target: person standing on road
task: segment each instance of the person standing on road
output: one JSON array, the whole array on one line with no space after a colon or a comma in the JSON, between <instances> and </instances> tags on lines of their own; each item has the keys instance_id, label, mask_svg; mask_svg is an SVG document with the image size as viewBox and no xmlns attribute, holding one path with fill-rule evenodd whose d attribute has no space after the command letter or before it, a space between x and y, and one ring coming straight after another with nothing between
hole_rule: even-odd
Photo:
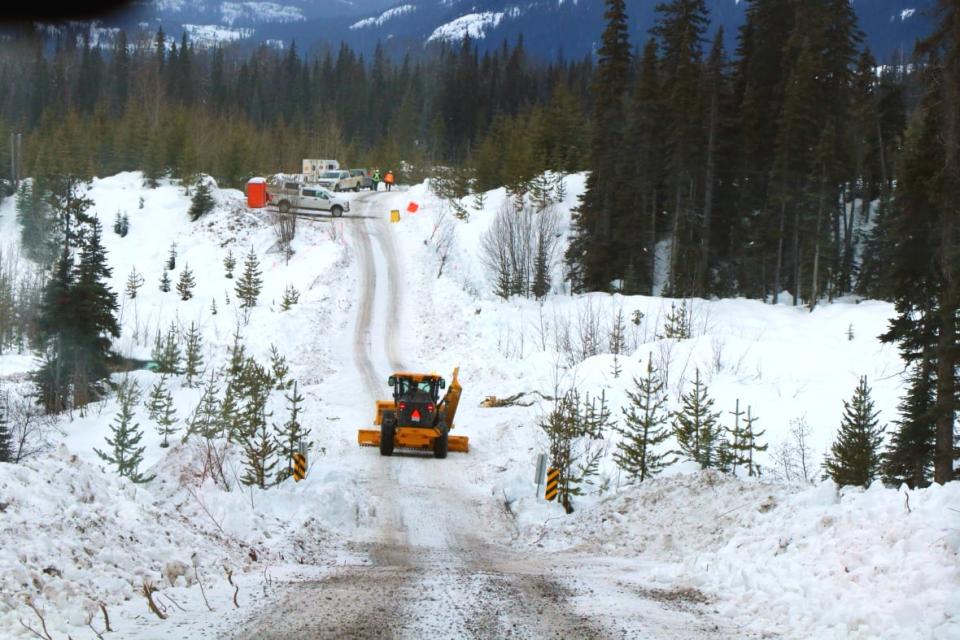
<instances>
[{"instance_id":1,"label":"person standing on road","mask_svg":"<svg viewBox=\"0 0 960 640\"><path fill-rule=\"evenodd\" d=\"M386 186L386 190L391 191L394 180L394 176L392 170L388 170L384 177L384 181Z\"/></svg>"},{"instance_id":2,"label":"person standing on road","mask_svg":"<svg viewBox=\"0 0 960 640\"><path fill-rule=\"evenodd\" d=\"M376 169L373 174L371 178L371 185L372 183L371 190L374 191L378 191L378 186L381 179L380 169Z\"/></svg>"}]
</instances>

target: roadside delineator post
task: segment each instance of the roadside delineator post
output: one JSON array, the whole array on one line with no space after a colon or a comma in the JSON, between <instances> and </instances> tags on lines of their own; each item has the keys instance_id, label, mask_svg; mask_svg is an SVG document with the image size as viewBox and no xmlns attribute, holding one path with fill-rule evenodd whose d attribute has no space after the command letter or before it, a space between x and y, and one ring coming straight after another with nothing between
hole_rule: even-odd
<instances>
[{"instance_id":1,"label":"roadside delineator post","mask_svg":"<svg viewBox=\"0 0 960 640\"><path fill-rule=\"evenodd\" d=\"M547 469L547 479L544 497L547 501L552 501L556 499L558 492L560 474L560 470L552 467Z\"/></svg>"},{"instance_id":2,"label":"roadside delineator post","mask_svg":"<svg viewBox=\"0 0 960 640\"><path fill-rule=\"evenodd\" d=\"M293 466L293 478L298 482L304 479L305 477L307 466L306 455L300 452L296 452L292 454Z\"/></svg>"},{"instance_id":3,"label":"roadside delineator post","mask_svg":"<svg viewBox=\"0 0 960 640\"><path fill-rule=\"evenodd\" d=\"M535 496L539 496L541 487L544 483L547 465L547 456L543 453L539 453L537 459L534 483L536 487Z\"/></svg>"},{"instance_id":4,"label":"roadside delineator post","mask_svg":"<svg viewBox=\"0 0 960 640\"><path fill-rule=\"evenodd\" d=\"M396 223L400 222L400 211L396 209L390 211L390 222L392 223Z\"/></svg>"}]
</instances>

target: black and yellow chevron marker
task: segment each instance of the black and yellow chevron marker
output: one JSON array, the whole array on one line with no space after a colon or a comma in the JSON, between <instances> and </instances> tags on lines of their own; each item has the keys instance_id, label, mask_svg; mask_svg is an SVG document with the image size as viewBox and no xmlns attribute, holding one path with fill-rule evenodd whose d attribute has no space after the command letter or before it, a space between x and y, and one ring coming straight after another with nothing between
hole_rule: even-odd
<instances>
[{"instance_id":1,"label":"black and yellow chevron marker","mask_svg":"<svg viewBox=\"0 0 960 640\"><path fill-rule=\"evenodd\" d=\"M299 481L305 478L307 464L306 457L298 452L292 454L293 464L293 476L296 481Z\"/></svg>"},{"instance_id":2,"label":"black and yellow chevron marker","mask_svg":"<svg viewBox=\"0 0 960 640\"><path fill-rule=\"evenodd\" d=\"M560 469L548 468L546 479L546 486L544 494L544 498L548 501L553 501L556 497L558 493L558 489L560 474Z\"/></svg>"}]
</instances>

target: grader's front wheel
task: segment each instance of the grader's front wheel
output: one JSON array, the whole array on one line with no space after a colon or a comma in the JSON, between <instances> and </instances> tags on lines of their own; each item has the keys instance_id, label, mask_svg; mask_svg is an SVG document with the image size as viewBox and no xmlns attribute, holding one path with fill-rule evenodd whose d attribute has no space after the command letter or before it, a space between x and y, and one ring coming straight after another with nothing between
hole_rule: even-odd
<instances>
[{"instance_id":1,"label":"grader's front wheel","mask_svg":"<svg viewBox=\"0 0 960 640\"><path fill-rule=\"evenodd\" d=\"M441 426L441 435L436 438L434 442L434 454L435 458L442 459L447 457L448 447L448 431Z\"/></svg>"},{"instance_id":2,"label":"grader's front wheel","mask_svg":"<svg viewBox=\"0 0 960 640\"><path fill-rule=\"evenodd\" d=\"M384 418L381 425L380 443L379 446L381 455L386 456L392 455L394 448L395 427L396 423L394 418Z\"/></svg>"}]
</instances>

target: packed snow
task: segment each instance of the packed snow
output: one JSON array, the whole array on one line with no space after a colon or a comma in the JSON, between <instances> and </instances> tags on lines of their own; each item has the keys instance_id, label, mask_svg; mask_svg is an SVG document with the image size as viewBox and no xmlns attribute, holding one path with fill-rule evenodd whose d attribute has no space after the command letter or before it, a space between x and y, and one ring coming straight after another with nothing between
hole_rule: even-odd
<instances>
[{"instance_id":1,"label":"packed snow","mask_svg":"<svg viewBox=\"0 0 960 640\"><path fill-rule=\"evenodd\" d=\"M315 447L307 480L258 491L224 489L198 479L201 455L193 441L164 449L142 403L137 414L147 448L144 467L156 480L135 486L104 470L92 448L101 448L118 405L113 397L61 419L54 449L21 465L0 464L0 625L14 637L31 637L21 623L40 624L23 599L31 595L55 637L92 638L103 627L102 602L121 637L226 637L253 609L265 605L275 580L312 579L351 557L344 541L371 538L385 506L366 480L378 452L356 447L356 428L369 427L373 411L353 366L352 341L362 288L354 239L364 223L393 234L402 291L417 291L416 304L405 304L396 318L375 317L370 345L380 374L391 365L376 339L395 323L403 366L447 374L458 365L464 392L455 433L470 436L471 451L442 461L421 460L430 471L470 479L469 495L492 511L507 503L515 517L515 546L520 553L595 558L638 599L690 593L691 608L707 607L745 632L784 638L960 638L960 487L841 489L819 479L819 462L835 436L843 405L861 375L867 375L883 424L895 420L904 367L896 349L877 340L895 310L889 303L849 298L808 310L741 299L691 301L692 336L682 340L661 337L671 301L654 296L565 295L560 259L554 262L553 291L542 304L525 298L498 299L482 265L483 237L510 196L502 189L488 193L481 208L469 197L457 204L469 214L464 221L424 183L358 199L345 219L300 220L289 262L279 250L268 212L248 209L241 191L215 188L216 209L194 224L186 214L190 199L177 184L146 189L138 172L95 180L90 188L113 272L111 286L120 295L122 336L114 345L124 355L148 360L157 330L196 323L202 328L207 365L222 364L239 322L248 353L265 362L273 344L285 355L306 399L303 418ZM680 463L640 487L623 483L608 454L588 495L577 499L573 515L535 496L534 461L547 442L537 423L551 404L535 394L531 405L491 409L479 406L484 398L532 391L548 396L574 384L592 395L604 394L616 419L648 357L667 368L672 409L698 368L726 421L736 399L752 408L771 448L760 456L763 479L729 477ZM251 247L260 259L265 291L244 328L222 260L231 248L239 265ZM774 454L800 424L806 424L816 468L813 484L780 480ZM193 300L185 301L156 287L172 243L178 248L175 277L187 264L197 276ZM0 355L0 384L18 394L35 362L26 354ZM564 237L586 176L565 176L565 197L553 205ZM602 329L598 353L574 353L563 345L563 334L577 335L594 323ZM606 331L621 308L627 323L627 352L616 360L606 352ZM181 421L193 410L201 392L176 377L171 384ZM18 239L13 198L0 204L0 233L6 246ZM153 582L170 619L163 622L147 611L143 581ZM134 301L123 296L124 283L133 267L147 280ZM279 296L288 284L300 290L300 302L289 311L279 310ZM613 602L600 593L576 603L588 615ZM110 230L117 211L130 215L130 233L123 239ZM431 521L438 516L411 499L406 519ZM374 243L378 274L392 268L379 243ZM160 376L139 370L130 374L145 389ZM280 392L270 402L277 422L285 412ZM378 280L375 303L382 310L388 291ZM391 209L401 210L401 223L386 225ZM608 433L603 445L611 452L617 436Z\"/></svg>"}]
</instances>

